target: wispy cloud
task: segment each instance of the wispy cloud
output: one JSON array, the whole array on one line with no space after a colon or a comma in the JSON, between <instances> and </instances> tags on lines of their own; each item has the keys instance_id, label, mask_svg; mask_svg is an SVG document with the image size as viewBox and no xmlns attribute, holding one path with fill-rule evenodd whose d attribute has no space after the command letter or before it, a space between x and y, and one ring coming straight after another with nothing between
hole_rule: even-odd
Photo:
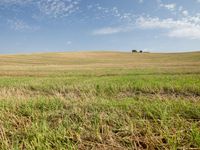
<instances>
[{"instance_id":1,"label":"wispy cloud","mask_svg":"<svg viewBox=\"0 0 200 150\"><path fill-rule=\"evenodd\" d=\"M188 16L189 14L189 12L187 10L183 10L182 13L183 15Z\"/></svg>"},{"instance_id":2,"label":"wispy cloud","mask_svg":"<svg viewBox=\"0 0 200 150\"><path fill-rule=\"evenodd\" d=\"M79 9L79 5L78 7L79 1L77 0L41 0L38 2L39 10L46 15L50 16L51 17L57 18L60 17L67 16L72 13Z\"/></svg>"},{"instance_id":3,"label":"wispy cloud","mask_svg":"<svg viewBox=\"0 0 200 150\"><path fill-rule=\"evenodd\" d=\"M8 21L7 19L7 22L11 29L17 31L35 31L39 29L39 27L27 24L27 23L21 20L15 19L11 20L10 18Z\"/></svg>"},{"instance_id":4,"label":"wispy cloud","mask_svg":"<svg viewBox=\"0 0 200 150\"><path fill-rule=\"evenodd\" d=\"M159 17L138 17L130 10L126 12L121 10L115 6L110 7L102 6L99 4L93 4L87 3L87 10L91 11L95 10L94 18L101 19L104 17L107 18L114 18L115 22L111 24L104 25L102 28L96 29L92 31L92 35L108 35L128 32L133 30L138 26L143 29L166 29L166 34L170 37L176 37L181 38L181 37L193 39L200 39L200 15L196 15L190 16L190 12L182 7L175 3L165 3L161 0L156 0L159 8L166 9L181 16L183 18L177 19L170 18L166 19L160 19ZM16 5L20 5L33 4L40 13L51 18L61 18L69 15L78 11L80 7L80 3L84 1L80 0L0 0L0 4L11 5L11 4ZM29 24L22 20L16 19L9 19L8 23L11 29L18 31L34 31L40 28ZM144 0L136 0L140 3L144 3ZM33 14L34 19L38 16L34 16L39 14ZM87 11L87 19L90 19ZM200 0L195 1L200 2ZM137 14L139 16L142 14Z\"/></svg>"},{"instance_id":5,"label":"wispy cloud","mask_svg":"<svg viewBox=\"0 0 200 150\"><path fill-rule=\"evenodd\" d=\"M27 4L31 2L33 2L33 0L1 0L0 3L2 5L6 5L4 4L10 5L14 5L15 4L20 5Z\"/></svg>"},{"instance_id":6,"label":"wispy cloud","mask_svg":"<svg viewBox=\"0 0 200 150\"><path fill-rule=\"evenodd\" d=\"M163 0L157 0L158 5L160 8L164 8L170 11L175 14L183 15L184 16L188 16L189 14L188 10L184 9L183 6L179 6L175 3L168 3L166 4L161 1Z\"/></svg>"},{"instance_id":7,"label":"wispy cloud","mask_svg":"<svg viewBox=\"0 0 200 150\"><path fill-rule=\"evenodd\" d=\"M178 20L175 20L171 18L165 19L161 19L157 17L153 18L149 17L142 17L138 18L136 22L137 26L138 26L143 29L166 29L167 31L167 36L172 37L181 38L196 39L200 39L200 16L192 16L194 17L189 17Z\"/></svg>"},{"instance_id":8,"label":"wispy cloud","mask_svg":"<svg viewBox=\"0 0 200 150\"><path fill-rule=\"evenodd\" d=\"M121 26L119 27L108 27L97 29L92 32L93 35L108 35L120 33L127 32L131 31L133 28L129 26Z\"/></svg>"},{"instance_id":9,"label":"wispy cloud","mask_svg":"<svg viewBox=\"0 0 200 150\"><path fill-rule=\"evenodd\" d=\"M174 11L176 8L176 4L174 3L166 4L160 3L160 7L166 8L167 9L171 11Z\"/></svg>"},{"instance_id":10,"label":"wispy cloud","mask_svg":"<svg viewBox=\"0 0 200 150\"><path fill-rule=\"evenodd\" d=\"M79 9L79 5L78 5L80 0L0 0L0 5L24 5L35 4L32 6L36 6L38 10L42 13L51 17L57 18L60 17L67 16L72 13Z\"/></svg>"}]
</instances>

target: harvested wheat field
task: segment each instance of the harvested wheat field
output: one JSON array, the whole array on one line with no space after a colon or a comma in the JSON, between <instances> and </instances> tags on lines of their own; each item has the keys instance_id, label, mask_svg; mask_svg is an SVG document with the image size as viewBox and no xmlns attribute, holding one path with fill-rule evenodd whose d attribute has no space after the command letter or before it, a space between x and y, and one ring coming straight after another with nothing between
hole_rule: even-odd
<instances>
[{"instance_id":1,"label":"harvested wheat field","mask_svg":"<svg viewBox=\"0 0 200 150\"><path fill-rule=\"evenodd\" d=\"M136 53L136 54L121 52L70 52L68 53L49 53L18 55L0 55L0 149L5 150L12 149L43 150L47 149L51 150L80 149L84 150L89 149L121 150L130 149L200 149L200 52L163 54L153 53Z\"/></svg>"}]
</instances>

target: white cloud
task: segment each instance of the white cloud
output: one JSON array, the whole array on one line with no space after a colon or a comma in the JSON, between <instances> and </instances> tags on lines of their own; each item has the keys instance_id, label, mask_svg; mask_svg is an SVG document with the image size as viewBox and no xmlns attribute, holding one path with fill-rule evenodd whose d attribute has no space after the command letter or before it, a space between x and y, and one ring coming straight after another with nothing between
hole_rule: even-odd
<instances>
[{"instance_id":1,"label":"white cloud","mask_svg":"<svg viewBox=\"0 0 200 150\"><path fill-rule=\"evenodd\" d=\"M172 14L177 14L185 16L188 16L189 14L188 10L184 9L183 6L177 6L177 4L176 3L164 4L161 0L157 0L159 6L163 8L167 9L172 12L174 13Z\"/></svg>"},{"instance_id":2,"label":"white cloud","mask_svg":"<svg viewBox=\"0 0 200 150\"><path fill-rule=\"evenodd\" d=\"M0 0L0 5L27 5L31 3L32 4L38 8L40 12L41 12L46 15L49 15L50 17L54 17L54 18L66 16L74 12L79 9L79 7L78 5L80 0Z\"/></svg>"},{"instance_id":3,"label":"white cloud","mask_svg":"<svg viewBox=\"0 0 200 150\"><path fill-rule=\"evenodd\" d=\"M54 17L54 18L67 16L72 13L79 9L79 5L78 7L79 1L77 0L40 0L40 2L38 2L39 8L41 12L52 17Z\"/></svg>"},{"instance_id":4,"label":"white cloud","mask_svg":"<svg viewBox=\"0 0 200 150\"><path fill-rule=\"evenodd\" d=\"M188 16L188 14L189 14L187 10L183 10L185 11L182 11L182 14L186 16Z\"/></svg>"},{"instance_id":5,"label":"white cloud","mask_svg":"<svg viewBox=\"0 0 200 150\"><path fill-rule=\"evenodd\" d=\"M11 19L7 20L7 22L11 29L17 31L35 31L39 29L39 27L33 26L30 25L21 20L15 20L17 19L12 20Z\"/></svg>"},{"instance_id":6,"label":"white cloud","mask_svg":"<svg viewBox=\"0 0 200 150\"><path fill-rule=\"evenodd\" d=\"M94 30L92 34L95 35L107 35L120 33L127 32L132 30L132 27L128 26L125 27L123 26L119 27L108 27L102 28L95 30Z\"/></svg>"},{"instance_id":7,"label":"white cloud","mask_svg":"<svg viewBox=\"0 0 200 150\"><path fill-rule=\"evenodd\" d=\"M175 3L167 4L160 3L160 7L163 7L171 11L174 11L176 8L176 4Z\"/></svg>"},{"instance_id":8,"label":"white cloud","mask_svg":"<svg viewBox=\"0 0 200 150\"><path fill-rule=\"evenodd\" d=\"M175 20L171 18L165 19L160 19L157 17L154 18L148 17L147 18L141 17L137 19L136 23L140 28L147 29L166 29L167 31L167 35L170 37L184 38L193 39L200 39L200 16L197 16L193 17L189 17L178 20Z\"/></svg>"},{"instance_id":9,"label":"white cloud","mask_svg":"<svg viewBox=\"0 0 200 150\"><path fill-rule=\"evenodd\" d=\"M10 5L17 4L21 4L19 5L26 4L34 1L32 0L0 0L0 4L6 4Z\"/></svg>"},{"instance_id":10,"label":"white cloud","mask_svg":"<svg viewBox=\"0 0 200 150\"><path fill-rule=\"evenodd\" d=\"M133 13L129 12L125 12L121 11L118 7L115 6L111 8L101 7L100 13L98 17L99 18L106 17L110 17L114 18L118 21L123 23L127 22L125 23L131 23L135 17L135 15ZM94 8L95 10L95 7Z\"/></svg>"},{"instance_id":11,"label":"white cloud","mask_svg":"<svg viewBox=\"0 0 200 150\"><path fill-rule=\"evenodd\" d=\"M181 28L174 30L173 30L170 32L169 32L168 36L171 37L183 38L196 39L200 39L200 26L193 28Z\"/></svg>"}]
</instances>

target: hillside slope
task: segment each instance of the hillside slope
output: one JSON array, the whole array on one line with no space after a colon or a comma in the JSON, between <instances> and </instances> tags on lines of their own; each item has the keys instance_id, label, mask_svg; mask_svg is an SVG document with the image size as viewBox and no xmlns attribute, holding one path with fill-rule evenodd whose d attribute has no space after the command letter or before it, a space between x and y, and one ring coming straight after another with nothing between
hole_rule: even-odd
<instances>
[{"instance_id":1,"label":"hillside slope","mask_svg":"<svg viewBox=\"0 0 200 150\"><path fill-rule=\"evenodd\" d=\"M58 71L58 72L67 73L69 70L80 71L88 70L88 72L96 70L97 71L108 69L107 70L113 73L119 73L119 71L136 69L143 70L151 70L164 72L168 71L175 72L181 71L182 72L188 72L192 71L199 72L200 70L200 52L186 53L174 53L169 54L149 53L141 53L143 54L137 53L137 54L118 52L71 52L67 53L45 53L41 54L19 55L0 55L0 75L48 75L53 74Z\"/></svg>"},{"instance_id":2,"label":"hillside slope","mask_svg":"<svg viewBox=\"0 0 200 150\"><path fill-rule=\"evenodd\" d=\"M0 55L0 149L5 150L11 149L52 150L78 149L82 150L89 149L119 150L146 149L200 149L200 53L158 54L154 54L148 53L138 54L114 52L78 52L76 53L51 53L24 55Z\"/></svg>"}]
</instances>

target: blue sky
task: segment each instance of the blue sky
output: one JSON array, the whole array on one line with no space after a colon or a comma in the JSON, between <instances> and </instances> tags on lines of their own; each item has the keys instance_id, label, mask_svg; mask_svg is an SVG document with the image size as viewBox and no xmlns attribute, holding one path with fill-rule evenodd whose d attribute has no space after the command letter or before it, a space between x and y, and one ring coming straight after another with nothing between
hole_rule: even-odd
<instances>
[{"instance_id":1,"label":"blue sky","mask_svg":"<svg viewBox=\"0 0 200 150\"><path fill-rule=\"evenodd\" d=\"M200 0L0 0L0 53L21 53L65 51L96 50L112 50L129 51L132 49L140 49L152 52L170 52L191 51L200 50Z\"/></svg>"}]
</instances>

